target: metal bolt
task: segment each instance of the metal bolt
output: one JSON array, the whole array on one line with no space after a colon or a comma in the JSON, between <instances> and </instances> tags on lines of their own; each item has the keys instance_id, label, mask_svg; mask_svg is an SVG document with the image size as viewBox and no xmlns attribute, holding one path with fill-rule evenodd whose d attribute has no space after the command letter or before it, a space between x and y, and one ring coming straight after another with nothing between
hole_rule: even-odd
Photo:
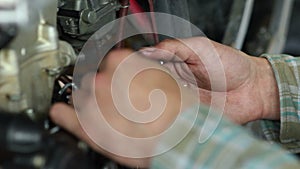
<instances>
[{"instance_id":1,"label":"metal bolt","mask_svg":"<svg viewBox=\"0 0 300 169\"><path fill-rule=\"evenodd\" d=\"M60 73L62 69L58 67L59 68L47 68L45 69L47 73L51 76L55 76L59 74L60 74Z\"/></svg>"},{"instance_id":2,"label":"metal bolt","mask_svg":"<svg viewBox=\"0 0 300 169\"><path fill-rule=\"evenodd\" d=\"M97 19L97 15L95 11L83 11L82 19L86 22L91 24L96 23Z\"/></svg>"}]
</instances>

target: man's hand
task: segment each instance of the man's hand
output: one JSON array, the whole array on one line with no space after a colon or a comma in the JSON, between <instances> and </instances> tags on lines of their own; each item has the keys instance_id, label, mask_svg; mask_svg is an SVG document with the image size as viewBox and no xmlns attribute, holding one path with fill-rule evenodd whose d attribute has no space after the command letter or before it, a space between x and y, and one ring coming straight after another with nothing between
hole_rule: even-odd
<instances>
[{"instance_id":1,"label":"man's hand","mask_svg":"<svg viewBox=\"0 0 300 169\"><path fill-rule=\"evenodd\" d=\"M175 73L185 81L189 83L193 83L192 78L188 77L185 69L188 67L196 77L196 84L199 88L200 98L202 102L210 104L211 96L212 92L222 95L226 91L227 97L225 108L225 114L232 120L238 123L244 123L261 118L274 119L279 119L279 104L278 93L275 80L271 68L266 59L251 57L241 52L209 40L204 38L192 38L183 40L187 44L195 50L193 51L184 44L179 41L171 40L162 42L154 48L142 50L144 55L157 60L174 61L174 54L181 58L185 63L174 62L164 64L174 73ZM103 116L105 120L99 122L100 127L106 120L113 129L128 137L143 138L158 135L171 125L180 112L180 104L182 100L179 89L182 89L171 76L162 71L149 69L141 72L134 77L130 85L129 92L124 84L118 83L113 92L119 92L128 91L130 100L132 104L137 110L144 111L153 105L160 105L162 96L157 95L149 102L149 94L155 89L159 89L164 92L167 102L166 106L161 117L150 123L137 123L129 120L122 116L113 101L112 94L112 79L117 66L133 52L126 50L118 50L110 53L107 57L100 71L96 76L88 75L83 78L80 90L74 92L74 97L81 98L74 105L77 111L77 115L84 117L85 114L96 113L94 117L97 117L97 108L100 107ZM123 164L134 167L148 167L150 162L150 158L127 158L108 152L98 145L96 140L90 137L92 133L87 133L82 126L82 119L79 121L73 108L64 104L57 104L52 107L50 114L53 121L86 142L95 150ZM115 149L119 148L130 151L137 151L138 154L148 154L155 149L156 143L146 145L148 146L139 145L129 142L122 142L114 137L112 130L100 129L93 132L99 134L103 143ZM212 90L209 78L213 78L218 79L218 77L209 77L208 72L217 72L225 70L226 81L227 81L226 89L222 88L223 84L217 84ZM123 77L127 75L126 69L130 70L140 64L151 65L155 64L152 60L137 57L135 61L130 63L123 71ZM217 52L220 56L220 60L223 65L224 69L216 66L214 64L206 65L203 63L212 63L216 62L215 58L211 57L211 48L208 43L212 43ZM126 102L121 102L120 105L125 107L122 111L126 113L133 110L126 110ZM169 54L159 52L157 49L163 49L169 52ZM96 95L96 103L93 103L93 95ZM194 101L189 105L184 106L189 106L193 105ZM184 92L187 96L190 92ZM95 89L91 88L94 83Z\"/></svg>"},{"instance_id":2,"label":"man's hand","mask_svg":"<svg viewBox=\"0 0 300 169\"><path fill-rule=\"evenodd\" d=\"M163 71L155 69L147 69L137 74L130 83L129 92L126 88L126 84L122 83L118 83L112 89L112 78L119 64L126 59L133 52L129 50L118 50L112 52L107 56L100 72L95 77L91 74L84 77L81 83L80 89L73 93L73 98L79 98L78 102L74 99L74 105L76 108L80 121L79 121L73 108L64 104L55 104L52 108L50 114L54 122L74 134L79 138L85 141L95 150L123 164L133 167L137 167L141 168L149 166L150 158L127 158L113 154L105 150L97 144L97 140L100 139L102 143L112 149L121 151L125 150L133 152L135 151L139 154L148 154L155 149L156 143L144 145L144 144L139 145L132 142L123 142L115 137L113 130L105 128L105 121L115 130L126 136L136 138L145 138L158 135L171 125L174 120L177 116L180 110L180 104L182 100L179 89L180 87L172 77ZM159 106L162 102L162 97L166 99L166 106L161 115L155 121L147 123L138 123L131 121L120 115L121 112L126 113L133 110L126 108L126 100L122 100L122 102L114 102L112 94L112 90L120 94L119 97L122 98L121 92L125 91L129 93L129 98L133 106L138 110L144 112L152 106ZM159 65L158 63L141 57L136 56L134 62L126 63L122 69L120 78L127 78L128 71L137 66L136 64L148 66ZM100 114L96 111L99 107L105 119L99 119L97 126L92 126L91 129L94 127L96 131L92 132L86 126L79 125L85 123L92 123L92 121L85 121L85 115L94 114L94 118L99 118ZM159 89L166 95L163 97L160 95L149 95L155 89ZM99 132L100 138L90 137ZM93 103L92 96L96 95L96 104ZM115 106L125 106L119 111ZM90 87L95 84L95 91ZM149 112L149 114L158 112Z\"/></svg>"},{"instance_id":3,"label":"man's hand","mask_svg":"<svg viewBox=\"0 0 300 169\"><path fill-rule=\"evenodd\" d=\"M192 82L186 73L186 68L190 69L194 75L199 89L200 98L201 102L210 105L212 92L217 95L226 93L227 98L224 113L234 122L242 124L259 119L279 119L279 97L276 82L271 67L266 59L254 57L252 57L242 52L215 42L203 37L195 37L193 38L178 40L167 40L160 43L154 47L141 49L141 51L146 57L165 61L165 66L173 73L175 73L184 80L192 84ZM226 88L223 88L224 84L214 84L215 87L212 89L211 79L215 78L215 83L218 83L217 73L224 70L226 82ZM223 69L218 63L216 62L221 62ZM180 64L180 61L185 62Z\"/></svg>"}]
</instances>

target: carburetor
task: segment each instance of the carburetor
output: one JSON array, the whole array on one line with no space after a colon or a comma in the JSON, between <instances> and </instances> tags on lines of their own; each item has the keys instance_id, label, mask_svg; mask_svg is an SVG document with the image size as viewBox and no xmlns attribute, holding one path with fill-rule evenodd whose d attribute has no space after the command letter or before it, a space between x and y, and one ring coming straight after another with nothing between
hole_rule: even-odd
<instances>
[{"instance_id":1,"label":"carburetor","mask_svg":"<svg viewBox=\"0 0 300 169\"><path fill-rule=\"evenodd\" d=\"M58 39L58 34L56 28L57 1L49 0L2 0L0 3L0 37L4 37L8 38L5 42L1 42L0 51L0 110L11 113L19 113L24 112L34 119L44 117L48 112L51 102L54 81L64 68L74 63L76 59L76 55L71 45ZM5 39L0 40L4 41Z\"/></svg>"}]
</instances>

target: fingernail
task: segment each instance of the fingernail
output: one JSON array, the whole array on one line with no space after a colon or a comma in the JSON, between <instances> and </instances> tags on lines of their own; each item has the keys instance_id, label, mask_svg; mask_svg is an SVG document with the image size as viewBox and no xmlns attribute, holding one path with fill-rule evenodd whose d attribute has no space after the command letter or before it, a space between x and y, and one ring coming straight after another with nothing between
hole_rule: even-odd
<instances>
[{"instance_id":1,"label":"fingernail","mask_svg":"<svg viewBox=\"0 0 300 169\"><path fill-rule=\"evenodd\" d=\"M155 52L157 49L153 47L145 47L147 48L143 48L139 51L146 54L147 54Z\"/></svg>"},{"instance_id":2,"label":"fingernail","mask_svg":"<svg viewBox=\"0 0 300 169\"><path fill-rule=\"evenodd\" d=\"M142 48L141 51L144 51L153 52L157 50L157 48L153 47L144 47L146 48Z\"/></svg>"},{"instance_id":3,"label":"fingernail","mask_svg":"<svg viewBox=\"0 0 300 169\"><path fill-rule=\"evenodd\" d=\"M152 47L144 47L146 48L142 48L140 51L143 55L148 56L150 55L157 50L156 48Z\"/></svg>"},{"instance_id":4,"label":"fingernail","mask_svg":"<svg viewBox=\"0 0 300 169\"><path fill-rule=\"evenodd\" d=\"M151 56L153 53L154 52L144 51L140 51L142 55L147 56Z\"/></svg>"}]
</instances>

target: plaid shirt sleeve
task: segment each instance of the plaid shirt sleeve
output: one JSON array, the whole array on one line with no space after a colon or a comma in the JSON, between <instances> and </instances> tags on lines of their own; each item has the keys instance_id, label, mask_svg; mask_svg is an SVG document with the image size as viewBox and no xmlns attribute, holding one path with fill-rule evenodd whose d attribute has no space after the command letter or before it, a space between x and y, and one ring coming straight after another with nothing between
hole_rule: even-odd
<instances>
[{"instance_id":1,"label":"plaid shirt sleeve","mask_svg":"<svg viewBox=\"0 0 300 169\"><path fill-rule=\"evenodd\" d=\"M185 138L178 144L170 150L153 158L152 164L151 168L160 169L178 169L201 168L210 169L214 168L231 169L237 169L241 168L246 169L251 169L255 168L264 169L277 169L300 168L300 165L294 157L284 150L275 144L270 144L264 141L258 140L254 138L241 127L229 122L228 120L223 117L218 126L209 139L203 143L199 143L198 138L205 119L208 126L213 125L218 121L217 115L213 112L210 112L211 118L206 119L207 115L208 109L202 106L199 111L195 122L192 128ZM195 120L189 115L189 111L185 112L181 113L180 117L179 124L183 128ZM163 137L157 148L156 153L160 152L171 144L172 139L169 137ZM207 135L209 131L203 130L201 134ZM176 133L182 132L180 128Z\"/></svg>"},{"instance_id":2,"label":"plaid shirt sleeve","mask_svg":"<svg viewBox=\"0 0 300 169\"><path fill-rule=\"evenodd\" d=\"M213 118L209 120L205 118L208 110L202 106L198 114L195 124L191 130L181 142L169 151L153 158L152 164L152 168L162 169L169 168L175 169L190 168L220 168L224 169L241 168L245 169L250 168L271 169L300 168L298 161L291 155L277 146L277 144L270 144L253 138L248 134L239 126L234 125L223 118L210 138L204 143L198 143L198 137L205 119L207 123L213 125L218 120ZM266 139L272 143L278 143L291 152L296 153L300 153L300 124L299 120L300 114L300 73L300 59L285 55L263 55L261 56L267 58L272 66L278 86L280 97L280 109L281 117L280 121L261 120L262 129ZM194 120L188 116L188 112L181 114L180 125L185 126L186 123L190 123ZM159 151L168 145L169 139L163 138L158 146L157 151Z\"/></svg>"},{"instance_id":3,"label":"plaid shirt sleeve","mask_svg":"<svg viewBox=\"0 0 300 169\"><path fill-rule=\"evenodd\" d=\"M287 55L271 55L265 54L261 56L264 57L268 60L272 67L277 83L279 91L280 99L280 121L263 120L260 122L264 137L269 141L279 143L283 147L293 153L299 153L300 151L300 94L300 58L294 57Z\"/></svg>"}]
</instances>

